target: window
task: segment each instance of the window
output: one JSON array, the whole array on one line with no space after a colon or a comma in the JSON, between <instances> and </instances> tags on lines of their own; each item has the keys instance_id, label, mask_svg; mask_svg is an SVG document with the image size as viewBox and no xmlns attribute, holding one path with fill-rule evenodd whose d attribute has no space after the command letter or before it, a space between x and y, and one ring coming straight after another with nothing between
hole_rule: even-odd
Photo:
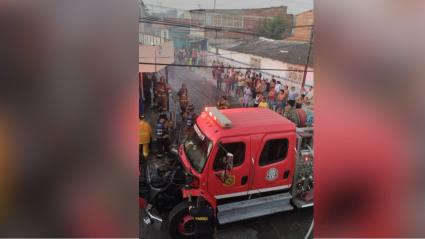
<instances>
[{"instance_id":1,"label":"window","mask_svg":"<svg viewBox=\"0 0 425 239\"><path fill-rule=\"evenodd\" d=\"M294 68L290 66L288 67L289 73L288 72L289 79L293 80L292 79L296 77L294 76L295 74L295 72L291 70L294 70Z\"/></svg>"},{"instance_id":2,"label":"window","mask_svg":"<svg viewBox=\"0 0 425 239\"><path fill-rule=\"evenodd\" d=\"M211 25L209 26L213 25L213 16L208 14L206 18L206 25Z\"/></svg>"},{"instance_id":3,"label":"window","mask_svg":"<svg viewBox=\"0 0 425 239\"><path fill-rule=\"evenodd\" d=\"M256 68L261 68L261 58L253 57L250 58L250 63L251 67Z\"/></svg>"},{"instance_id":4,"label":"window","mask_svg":"<svg viewBox=\"0 0 425 239\"><path fill-rule=\"evenodd\" d=\"M190 134L184 143L184 148L186 156L194 169L200 174L203 170L208 158L211 152L212 146L212 142L201 132L195 123L194 128L196 133Z\"/></svg>"},{"instance_id":5,"label":"window","mask_svg":"<svg viewBox=\"0 0 425 239\"><path fill-rule=\"evenodd\" d=\"M288 77L290 81L295 83L297 84L301 84L303 78L304 70L302 67L298 67L288 66L288 69L291 71L288 73Z\"/></svg>"},{"instance_id":6,"label":"window","mask_svg":"<svg viewBox=\"0 0 425 239\"><path fill-rule=\"evenodd\" d=\"M239 166L243 163L245 156L245 144L242 142L238 142L236 143L230 143L221 145L228 151L228 152L233 154L233 167L235 167ZM218 147L218 151L215 158L213 167L214 171L218 171L226 169L225 168L225 164L224 166L223 159L225 158L227 153L219 146Z\"/></svg>"},{"instance_id":7,"label":"window","mask_svg":"<svg viewBox=\"0 0 425 239\"><path fill-rule=\"evenodd\" d=\"M233 27L233 16L229 15L223 15L223 21L222 25L226 27Z\"/></svg>"},{"instance_id":8,"label":"window","mask_svg":"<svg viewBox=\"0 0 425 239\"><path fill-rule=\"evenodd\" d=\"M233 26L237 28L243 28L243 17L241 16L234 16L234 24Z\"/></svg>"},{"instance_id":9,"label":"window","mask_svg":"<svg viewBox=\"0 0 425 239\"><path fill-rule=\"evenodd\" d=\"M298 78L297 80L301 85L303 77L303 73L298 72Z\"/></svg>"},{"instance_id":10,"label":"window","mask_svg":"<svg viewBox=\"0 0 425 239\"><path fill-rule=\"evenodd\" d=\"M216 26L221 26L221 15L217 15L213 17L213 25Z\"/></svg>"},{"instance_id":11,"label":"window","mask_svg":"<svg viewBox=\"0 0 425 239\"><path fill-rule=\"evenodd\" d=\"M286 139L272 139L274 140L270 140L265 144L260 157L259 166L263 166L275 163L283 160L286 158L288 150L288 140Z\"/></svg>"}]
</instances>

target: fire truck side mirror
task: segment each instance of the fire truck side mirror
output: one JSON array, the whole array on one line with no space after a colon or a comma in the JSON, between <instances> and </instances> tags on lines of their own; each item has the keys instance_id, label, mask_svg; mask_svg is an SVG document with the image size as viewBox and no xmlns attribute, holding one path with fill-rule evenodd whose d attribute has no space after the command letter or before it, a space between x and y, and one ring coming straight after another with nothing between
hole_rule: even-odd
<instances>
[{"instance_id":1,"label":"fire truck side mirror","mask_svg":"<svg viewBox=\"0 0 425 239\"><path fill-rule=\"evenodd\" d=\"M229 153L227 153L226 158L226 160L225 165L227 170L232 170L233 168L233 154Z\"/></svg>"}]
</instances>

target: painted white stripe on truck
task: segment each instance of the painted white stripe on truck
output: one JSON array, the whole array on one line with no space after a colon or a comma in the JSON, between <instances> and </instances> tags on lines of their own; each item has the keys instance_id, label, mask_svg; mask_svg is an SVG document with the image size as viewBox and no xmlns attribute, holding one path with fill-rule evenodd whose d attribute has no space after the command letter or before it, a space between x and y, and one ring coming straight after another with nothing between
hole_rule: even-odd
<instances>
[{"instance_id":1,"label":"painted white stripe on truck","mask_svg":"<svg viewBox=\"0 0 425 239\"><path fill-rule=\"evenodd\" d=\"M286 189L291 187L291 183L290 185L277 186L277 187L266 188L253 190L241 192L228 194L218 195L215 196L216 199L221 199L234 197L248 195L257 193L273 191Z\"/></svg>"}]
</instances>

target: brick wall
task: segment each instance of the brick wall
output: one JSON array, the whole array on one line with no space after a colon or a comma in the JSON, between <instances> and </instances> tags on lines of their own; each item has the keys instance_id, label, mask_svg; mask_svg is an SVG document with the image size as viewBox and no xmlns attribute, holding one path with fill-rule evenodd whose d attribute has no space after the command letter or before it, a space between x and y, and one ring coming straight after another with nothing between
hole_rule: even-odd
<instances>
[{"instance_id":1,"label":"brick wall","mask_svg":"<svg viewBox=\"0 0 425 239\"><path fill-rule=\"evenodd\" d=\"M289 37L288 40L309 41L310 41L311 28L309 27L304 27L300 28L295 28L293 32L292 36ZM314 14L313 10L311 10L297 15L296 17L295 24L296 26L313 25L314 23Z\"/></svg>"}]
</instances>

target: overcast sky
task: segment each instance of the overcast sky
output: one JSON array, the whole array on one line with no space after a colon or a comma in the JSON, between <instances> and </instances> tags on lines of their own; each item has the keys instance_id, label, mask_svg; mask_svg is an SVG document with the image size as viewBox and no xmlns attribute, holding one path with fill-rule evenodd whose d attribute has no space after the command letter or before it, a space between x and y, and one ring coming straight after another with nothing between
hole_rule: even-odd
<instances>
[{"instance_id":1,"label":"overcast sky","mask_svg":"<svg viewBox=\"0 0 425 239\"><path fill-rule=\"evenodd\" d=\"M238 9L243 8L257 8L275 6L279 6L283 5L288 6L288 12L293 14L297 14L308 10L313 9L313 0L216 0L216 9L230 9L234 8ZM201 8L212 9L214 4L214 0L143 0L144 3L148 5L147 8L155 7L148 4L161 5L164 7L168 7L182 9L196 9Z\"/></svg>"}]
</instances>

